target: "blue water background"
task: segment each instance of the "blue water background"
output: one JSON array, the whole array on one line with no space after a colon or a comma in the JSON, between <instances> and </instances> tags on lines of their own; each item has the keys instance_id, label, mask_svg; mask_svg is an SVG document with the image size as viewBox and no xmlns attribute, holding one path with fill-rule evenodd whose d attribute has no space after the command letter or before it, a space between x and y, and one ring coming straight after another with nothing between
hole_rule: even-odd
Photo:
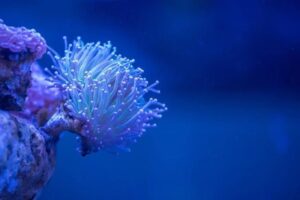
<instances>
[{"instance_id":1,"label":"blue water background","mask_svg":"<svg viewBox=\"0 0 300 200\"><path fill-rule=\"evenodd\" d=\"M300 2L295 0L278 1L272 0L176 0L171 1L73 0L26 0L0 0L0 16L7 24L37 29L44 36L51 47L62 53L63 47L62 35L67 35L70 40L79 35L86 41L112 41L120 53L130 58L135 58L137 67L142 67L150 81L160 80L162 93L158 98L168 104L169 110L158 123L158 127L149 131L137 144L133 145L131 153L124 153L117 156L104 152L82 158L76 151L77 143L73 135L65 134L58 145L57 166L53 177L40 196L40 200L98 200L102 199L117 200L247 200L300 200ZM49 59L45 58L39 62L44 66L49 66Z\"/></svg>"}]
</instances>

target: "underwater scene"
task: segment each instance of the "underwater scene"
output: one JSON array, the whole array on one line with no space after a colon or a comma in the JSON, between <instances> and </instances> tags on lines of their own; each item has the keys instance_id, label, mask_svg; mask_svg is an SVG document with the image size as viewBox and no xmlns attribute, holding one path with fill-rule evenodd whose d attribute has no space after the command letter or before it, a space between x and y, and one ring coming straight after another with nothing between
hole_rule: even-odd
<instances>
[{"instance_id":1,"label":"underwater scene","mask_svg":"<svg viewBox=\"0 0 300 200\"><path fill-rule=\"evenodd\" d=\"M272 0L164 0L157 1L116 0L0 0L0 200L253 200L300 200L300 2L295 0L278 1Z\"/></svg>"}]
</instances>

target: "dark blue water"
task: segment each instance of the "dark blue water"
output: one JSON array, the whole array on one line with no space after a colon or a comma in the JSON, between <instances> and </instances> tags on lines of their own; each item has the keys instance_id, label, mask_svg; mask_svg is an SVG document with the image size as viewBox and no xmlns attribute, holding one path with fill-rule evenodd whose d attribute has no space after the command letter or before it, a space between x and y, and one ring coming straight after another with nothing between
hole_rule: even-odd
<instances>
[{"instance_id":1,"label":"dark blue water","mask_svg":"<svg viewBox=\"0 0 300 200\"><path fill-rule=\"evenodd\" d=\"M149 131L137 144L133 145L131 153L124 153L117 156L104 152L82 158L76 151L77 143L73 135L65 134L59 143L57 165L55 174L39 198L43 200L65 199L80 200L118 199L143 200L220 200L300 200L300 47L300 5L298 1L247 0L243 1L233 0L198 1L194 0L161 1L73 0L59 1L27 0L6 1L0 0L0 16L7 24L31 27L41 32L51 46L59 51L63 49L62 35L66 35L71 39L80 34L85 41L111 40L120 53L136 60L136 65L145 69L145 77L152 81L159 79L162 92L158 97L161 101L167 103L169 110L158 123L158 127ZM44 66L49 65L49 59L44 58L40 63Z\"/></svg>"}]
</instances>

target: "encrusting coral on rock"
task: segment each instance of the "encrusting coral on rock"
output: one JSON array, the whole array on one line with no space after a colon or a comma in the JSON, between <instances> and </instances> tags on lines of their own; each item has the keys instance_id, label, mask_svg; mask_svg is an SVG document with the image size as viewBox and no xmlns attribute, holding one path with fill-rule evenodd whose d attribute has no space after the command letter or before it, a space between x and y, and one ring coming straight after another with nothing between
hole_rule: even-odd
<instances>
[{"instance_id":1,"label":"encrusting coral on rock","mask_svg":"<svg viewBox=\"0 0 300 200\"><path fill-rule=\"evenodd\" d=\"M47 47L45 40L41 36L41 35L34 30L29 30L24 27L19 27L19 28L8 26L0 22L0 100L0 108L4 110L21 110L26 96L27 90L30 84L31 78L31 72L30 68L32 64L36 59L41 58L46 51Z\"/></svg>"},{"instance_id":2,"label":"encrusting coral on rock","mask_svg":"<svg viewBox=\"0 0 300 200\"><path fill-rule=\"evenodd\" d=\"M55 140L44 133L29 120L21 117L21 113L27 94L27 90L30 86L31 78L31 65L46 52L46 41L34 30L29 30L23 27L19 28L11 27L5 25L1 22L0 27L0 200L25 200L34 199L36 195L51 177L55 164Z\"/></svg>"}]
</instances>

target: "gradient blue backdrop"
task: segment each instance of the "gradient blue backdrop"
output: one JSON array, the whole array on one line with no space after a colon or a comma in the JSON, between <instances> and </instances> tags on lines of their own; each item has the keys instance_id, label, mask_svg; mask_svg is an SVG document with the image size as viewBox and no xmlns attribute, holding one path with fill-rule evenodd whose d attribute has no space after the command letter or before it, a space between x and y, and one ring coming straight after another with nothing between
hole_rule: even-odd
<instances>
[{"instance_id":1,"label":"gradient blue backdrop","mask_svg":"<svg viewBox=\"0 0 300 200\"><path fill-rule=\"evenodd\" d=\"M57 0L0 0L0 16L7 24L37 29L46 39L49 45L61 52L63 47L62 35L67 35L71 40L80 34L85 41L112 41L120 53L136 60L136 65L145 69L145 76L152 81L159 79L162 92L158 99L168 104L169 110L156 128L151 130L132 148L132 152L115 156L104 152L82 158L76 151L77 144L73 135L65 134L58 146L57 168L53 177L40 196L41 200L98 200L102 199L117 200L122 199L141 200L300 200L300 25L300 4L298 0L175 0L163 1ZM49 59L45 58L40 62L43 66L49 65Z\"/></svg>"}]
</instances>

